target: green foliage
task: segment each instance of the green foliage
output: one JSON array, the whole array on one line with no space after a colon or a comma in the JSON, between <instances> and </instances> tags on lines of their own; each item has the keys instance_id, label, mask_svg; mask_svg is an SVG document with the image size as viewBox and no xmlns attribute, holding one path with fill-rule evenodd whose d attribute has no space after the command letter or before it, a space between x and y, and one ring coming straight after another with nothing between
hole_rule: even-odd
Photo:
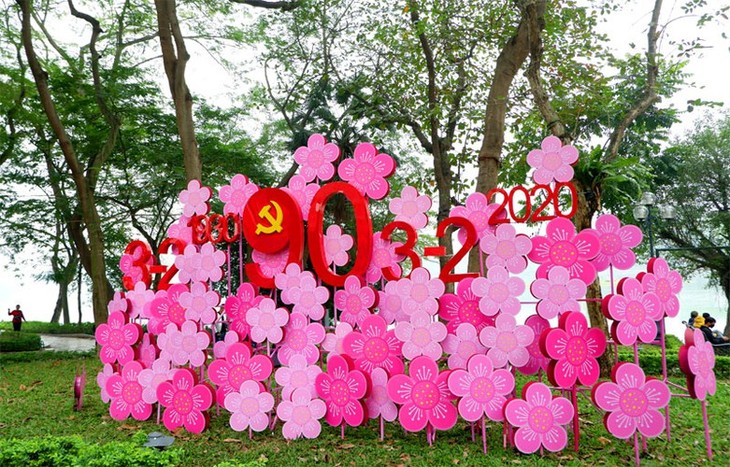
<instances>
[{"instance_id":1,"label":"green foliage","mask_svg":"<svg viewBox=\"0 0 730 467\"><path fill-rule=\"evenodd\" d=\"M639 358L640 365L647 375L660 376L663 374L662 366L661 347L652 345L644 345L640 347ZM667 367L669 376L684 376L679 366L678 357L678 351L682 344L680 340L674 336L668 336L667 343ZM715 374L718 379L730 379L730 357L716 355L715 360ZM634 362L633 352L627 348L621 347L619 350L619 361L626 362Z\"/></svg>"},{"instance_id":2,"label":"green foliage","mask_svg":"<svg viewBox=\"0 0 730 467\"><path fill-rule=\"evenodd\" d=\"M48 334L81 334L94 335L95 328L94 323L89 322L83 323L74 323L66 324L52 323L37 321L28 321L23 323L21 332ZM0 330L12 330L12 323L8 322L0 322Z\"/></svg>"},{"instance_id":3,"label":"green foliage","mask_svg":"<svg viewBox=\"0 0 730 467\"><path fill-rule=\"evenodd\" d=\"M5 364L16 362L29 362L52 361L73 360L77 360L81 358L94 358L98 355L95 350L90 350L86 352L64 351L33 351L4 353L0 354L0 363Z\"/></svg>"},{"instance_id":4,"label":"green foliage","mask_svg":"<svg viewBox=\"0 0 730 467\"><path fill-rule=\"evenodd\" d=\"M34 334L22 332L6 331L0 333L0 352L13 352L36 351L41 349L41 339L38 334Z\"/></svg>"}]
</instances>

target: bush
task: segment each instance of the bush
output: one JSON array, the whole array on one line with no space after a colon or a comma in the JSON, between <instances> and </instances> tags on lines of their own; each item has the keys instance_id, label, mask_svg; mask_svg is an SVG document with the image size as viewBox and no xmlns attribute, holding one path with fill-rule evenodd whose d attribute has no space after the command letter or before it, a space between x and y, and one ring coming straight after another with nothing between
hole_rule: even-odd
<instances>
[{"instance_id":1,"label":"bush","mask_svg":"<svg viewBox=\"0 0 730 467\"><path fill-rule=\"evenodd\" d=\"M29 362L51 360L69 360L83 358L94 358L94 363L98 363L97 355L95 350L91 350L86 352L60 351L45 351L41 352L37 351L5 353L0 353L0 363L23 362Z\"/></svg>"},{"instance_id":2,"label":"bush","mask_svg":"<svg viewBox=\"0 0 730 467\"><path fill-rule=\"evenodd\" d=\"M19 332L11 332L13 331L0 333L0 352L4 353L7 352L37 351L41 349L42 345L40 336L38 334L34 334Z\"/></svg>"},{"instance_id":3,"label":"bush","mask_svg":"<svg viewBox=\"0 0 730 467\"><path fill-rule=\"evenodd\" d=\"M657 354L653 353L644 353L643 350L639 354L639 363L646 375L658 376L662 375L662 362L661 353ZM726 379L730 378L730 357L715 356L715 374L718 379ZM676 352L667 352L667 367L669 376L684 376L679 366L678 357ZM633 362L633 353L628 353L624 351L619 351L619 360L623 362Z\"/></svg>"},{"instance_id":4,"label":"bush","mask_svg":"<svg viewBox=\"0 0 730 467\"><path fill-rule=\"evenodd\" d=\"M95 328L94 323L83 323L63 324L34 321L28 321L23 323L21 332L52 334L83 334L94 335ZM12 324L9 322L0 322L0 329L5 330L12 330Z\"/></svg>"}]
</instances>

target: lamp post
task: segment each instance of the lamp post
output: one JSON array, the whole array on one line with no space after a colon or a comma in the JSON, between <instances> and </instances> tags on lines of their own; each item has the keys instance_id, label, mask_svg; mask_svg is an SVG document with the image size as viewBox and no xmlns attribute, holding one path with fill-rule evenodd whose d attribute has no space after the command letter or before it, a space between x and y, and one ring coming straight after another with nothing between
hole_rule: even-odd
<instances>
[{"instance_id":1,"label":"lamp post","mask_svg":"<svg viewBox=\"0 0 730 467\"><path fill-rule=\"evenodd\" d=\"M652 211L657 210L660 218L667 220L675 219L675 209L673 206L657 205L655 194L650 192L644 192L637 204L633 209L633 216L639 221L643 221L645 225L645 229L649 239L650 256L655 257L654 237L653 228L653 222L656 218Z\"/></svg>"}]
</instances>

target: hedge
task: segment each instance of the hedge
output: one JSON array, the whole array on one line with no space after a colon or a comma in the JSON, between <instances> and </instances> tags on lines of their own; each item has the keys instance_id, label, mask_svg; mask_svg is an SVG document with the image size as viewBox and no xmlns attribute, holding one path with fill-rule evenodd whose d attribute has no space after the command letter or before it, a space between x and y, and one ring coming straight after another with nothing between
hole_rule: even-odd
<instances>
[{"instance_id":1,"label":"hedge","mask_svg":"<svg viewBox=\"0 0 730 467\"><path fill-rule=\"evenodd\" d=\"M0 333L0 352L4 353L7 352L35 351L40 350L42 346L41 337L37 334L19 332L8 331Z\"/></svg>"},{"instance_id":2,"label":"hedge","mask_svg":"<svg viewBox=\"0 0 730 467\"><path fill-rule=\"evenodd\" d=\"M659 376L662 375L662 362L661 353L646 353L640 352L639 357L640 365L647 375ZM715 374L718 379L730 379L730 357L722 356L715 356ZM667 352L667 365L669 376L683 376L679 365L677 352ZM623 362L633 362L633 353L628 353L624 351L619 351L619 360Z\"/></svg>"},{"instance_id":3,"label":"hedge","mask_svg":"<svg viewBox=\"0 0 730 467\"><path fill-rule=\"evenodd\" d=\"M51 360L69 360L83 358L94 358L97 363L98 361L98 357L95 350L90 350L85 352L63 351L34 351L22 352L0 353L0 363L27 362Z\"/></svg>"},{"instance_id":4,"label":"hedge","mask_svg":"<svg viewBox=\"0 0 730 467\"><path fill-rule=\"evenodd\" d=\"M28 321L23 323L21 332L51 334L83 334L94 335L94 323L81 323L63 324L34 321ZM12 322L0 322L0 329L8 331L8 330L12 330Z\"/></svg>"}]
</instances>

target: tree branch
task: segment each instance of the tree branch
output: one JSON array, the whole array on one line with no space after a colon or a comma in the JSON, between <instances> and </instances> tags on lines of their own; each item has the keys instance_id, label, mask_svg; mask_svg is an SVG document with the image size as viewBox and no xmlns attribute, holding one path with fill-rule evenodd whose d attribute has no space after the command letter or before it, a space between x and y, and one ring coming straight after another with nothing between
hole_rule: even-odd
<instances>
[{"instance_id":1,"label":"tree branch","mask_svg":"<svg viewBox=\"0 0 730 467\"><path fill-rule=\"evenodd\" d=\"M267 9L277 9L281 11L290 11L300 6L301 2L300 0L288 1L276 1L254 0L229 0L233 3L243 4L249 6Z\"/></svg>"}]
</instances>

